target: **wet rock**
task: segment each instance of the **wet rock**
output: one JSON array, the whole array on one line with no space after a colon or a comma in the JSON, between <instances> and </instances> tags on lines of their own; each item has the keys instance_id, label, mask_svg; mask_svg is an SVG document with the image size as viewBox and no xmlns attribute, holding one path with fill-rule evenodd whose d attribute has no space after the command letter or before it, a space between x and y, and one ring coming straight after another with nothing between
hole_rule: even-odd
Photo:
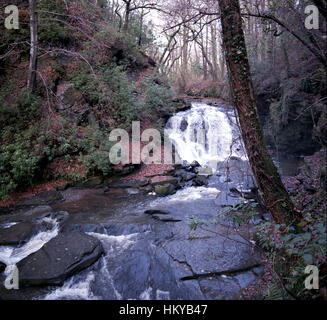
<instances>
[{"instance_id":1,"label":"wet rock","mask_svg":"<svg viewBox=\"0 0 327 320\"><path fill-rule=\"evenodd\" d=\"M173 215L165 214L156 214L151 216L156 220L158 220L164 222L178 222L183 221L179 219L172 216Z\"/></svg>"},{"instance_id":2,"label":"wet rock","mask_svg":"<svg viewBox=\"0 0 327 320\"><path fill-rule=\"evenodd\" d=\"M0 207L0 216L5 215L9 215L13 210L13 208L7 207Z\"/></svg>"},{"instance_id":3,"label":"wet rock","mask_svg":"<svg viewBox=\"0 0 327 320\"><path fill-rule=\"evenodd\" d=\"M208 186L209 183L208 178L208 177L202 175L198 175L194 180L195 187L196 186Z\"/></svg>"},{"instance_id":4,"label":"wet rock","mask_svg":"<svg viewBox=\"0 0 327 320\"><path fill-rule=\"evenodd\" d=\"M26 243L33 235L36 230L36 225L30 222L22 222L5 229L0 229L0 245L6 246L9 245L18 245Z\"/></svg>"},{"instance_id":5,"label":"wet rock","mask_svg":"<svg viewBox=\"0 0 327 320\"><path fill-rule=\"evenodd\" d=\"M0 273L1 273L5 270L6 266L5 264L0 261Z\"/></svg>"},{"instance_id":6,"label":"wet rock","mask_svg":"<svg viewBox=\"0 0 327 320\"><path fill-rule=\"evenodd\" d=\"M175 176L175 172L176 170L175 169L171 169L171 170L164 171L164 175L167 176Z\"/></svg>"},{"instance_id":7,"label":"wet rock","mask_svg":"<svg viewBox=\"0 0 327 320\"><path fill-rule=\"evenodd\" d=\"M134 181L128 181L124 182L116 181L118 182L114 182L107 184L107 186L104 192L108 192L111 189L125 189L134 188L138 188L138 183Z\"/></svg>"},{"instance_id":8,"label":"wet rock","mask_svg":"<svg viewBox=\"0 0 327 320\"><path fill-rule=\"evenodd\" d=\"M101 186L103 182L103 178L101 177L93 177L84 182L78 183L74 186L77 188L95 188Z\"/></svg>"},{"instance_id":9,"label":"wet rock","mask_svg":"<svg viewBox=\"0 0 327 320\"><path fill-rule=\"evenodd\" d=\"M192 168L195 169L193 168L198 168L202 166L196 161L193 161L191 165Z\"/></svg>"},{"instance_id":10,"label":"wet rock","mask_svg":"<svg viewBox=\"0 0 327 320\"><path fill-rule=\"evenodd\" d=\"M154 190L156 194L160 197L163 197L174 194L176 190L175 186L169 183L168 184L162 185L156 185Z\"/></svg>"},{"instance_id":11,"label":"wet rock","mask_svg":"<svg viewBox=\"0 0 327 320\"><path fill-rule=\"evenodd\" d=\"M144 212L145 214L150 215L169 215L170 213L166 211L160 210L148 210Z\"/></svg>"},{"instance_id":12,"label":"wet rock","mask_svg":"<svg viewBox=\"0 0 327 320\"><path fill-rule=\"evenodd\" d=\"M151 179L151 184L153 187L159 185L159 186L162 185L171 184L175 186L179 185L178 184L178 179L175 178L170 176L156 176Z\"/></svg>"},{"instance_id":13,"label":"wet rock","mask_svg":"<svg viewBox=\"0 0 327 320\"><path fill-rule=\"evenodd\" d=\"M153 191L153 187L151 185L147 185L149 186L141 187L139 189L140 191L147 194Z\"/></svg>"},{"instance_id":14,"label":"wet rock","mask_svg":"<svg viewBox=\"0 0 327 320\"><path fill-rule=\"evenodd\" d=\"M235 278L238 282L241 288L242 289L246 288L250 285L255 283L259 280L258 279L253 273L254 272L249 271L240 274L236 276L235 277Z\"/></svg>"},{"instance_id":15,"label":"wet rock","mask_svg":"<svg viewBox=\"0 0 327 320\"><path fill-rule=\"evenodd\" d=\"M184 160L184 161L181 162L183 163L175 165L175 168L176 170L183 169L187 171L192 171L192 167L190 163L189 162Z\"/></svg>"},{"instance_id":16,"label":"wet rock","mask_svg":"<svg viewBox=\"0 0 327 320\"><path fill-rule=\"evenodd\" d=\"M183 181L186 181L187 182L195 178L196 176L196 174L191 172L186 171L181 169L182 170L177 170L175 174L177 177L181 177Z\"/></svg>"},{"instance_id":17,"label":"wet rock","mask_svg":"<svg viewBox=\"0 0 327 320\"><path fill-rule=\"evenodd\" d=\"M231 194L239 197L242 197L242 193L236 188L231 188L230 190Z\"/></svg>"},{"instance_id":18,"label":"wet rock","mask_svg":"<svg viewBox=\"0 0 327 320\"><path fill-rule=\"evenodd\" d=\"M192 168L189 162L188 162L184 160L183 159L182 163L175 164L174 167L175 170L179 170L182 169L187 170L191 170Z\"/></svg>"},{"instance_id":19,"label":"wet rock","mask_svg":"<svg viewBox=\"0 0 327 320\"><path fill-rule=\"evenodd\" d=\"M206 176L208 177L213 175L213 171L212 168L200 168L199 172L198 170L198 175Z\"/></svg>"},{"instance_id":20,"label":"wet rock","mask_svg":"<svg viewBox=\"0 0 327 320\"><path fill-rule=\"evenodd\" d=\"M83 224L81 225L78 224L74 225L68 225L64 227L63 232L66 233L74 233L78 232L83 233L91 233L106 234L106 230L104 226L103 225L87 224Z\"/></svg>"},{"instance_id":21,"label":"wet rock","mask_svg":"<svg viewBox=\"0 0 327 320\"><path fill-rule=\"evenodd\" d=\"M17 264L20 274L20 285L25 286L56 285L62 285L67 278L91 265L99 259L103 253L103 248L99 240L82 233L66 233L58 236L43 246L40 250L24 259Z\"/></svg>"},{"instance_id":22,"label":"wet rock","mask_svg":"<svg viewBox=\"0 0 327 320\"><path fill-rule=\"evenodd\" d=\"M64 199L61 193L55 190L53 190L49 191L43 192L30 198L25 199L20 202L19 202L18 206L32 206L49 205L64 201Z\"/></svg>"},{"instance_id":23,"label":"wet rock","mask_svg":"<svg viewBox=\"0 0 327 320\"><path fill-rule=\"evenodd\" d=\"M245 191L247 192L242 192L240 191L236 188L231 188L230 191L232 194L233 195L238 196L240 197L248 200L257 199L257 194L255 189L254 188L251 192Z\"/></svg>"},{"instance_id":24,"label":"wet rock","mask_svg":"<svg viewBox=\"0 0 327 320\"><path fill-rule=\"evenodd\" d=\"M186 119L183 119L180 126L180 130L183 132L187 130L188 126L188 123Z\"/></svg>"},{"instance_id":25,"label":"wet rock","mask_svg":"<svg viewBox=\"0 0 327 320\"><path fill-rule=\"evenodd\" d=\"M63 228L69 217L69 213L64 211L60 211L62 212L52 212L44 215L41 219L45 220L43 219L47 218L52 220L56 220L57 224L58 223L60 231Z\"/></svg>"},{"instance_id":26,"label":"wet rock","mask_svg":"<svg viewBox=\"0 0 327 320\"><path fill-rule=\"evenodd\" d=\"M45 205L43 206L39 206L29 210L24 213L24 216L32 217L36 217L48 212L52 211L52 208L49 206Z\"/></svg>"},{"instance_id":27,"label":"wet rock","mask_svg":"<svg viewBox=\"0 0 327 320\"><path fill-rule=\"evenodd\" d=\"M235 161L242 161L242 159L238 157L234 156L230 157L230 160Z\"/></svg>"}]
</instances>

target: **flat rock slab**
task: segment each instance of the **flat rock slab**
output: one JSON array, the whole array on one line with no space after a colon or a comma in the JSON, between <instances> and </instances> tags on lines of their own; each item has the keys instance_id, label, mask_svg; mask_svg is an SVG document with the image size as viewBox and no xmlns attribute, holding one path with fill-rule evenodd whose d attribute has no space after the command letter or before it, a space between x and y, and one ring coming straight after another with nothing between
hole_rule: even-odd
<instances>
[{"instance_id":1,"label":"flat rock slab","mask_svg":"<svg viewBox=\"0 0 327 320\"><path fill-rule=\"evenodd\" d=\"M66 279L78 272L88 267L98 260L103 253L103 248L99 240L87 235L83 233L65 233L56 237L46 244L40 250L24 259L17 264L20 277L20 285L25 286L56 285L62 285Z\"/></svg>"},{"instance_id":2,"label":"flat rock slab","mask_svg":"<svg viewBox=\"0 0 327 320\"><path fill-rule=\"evenodd\" d=\"M181 262L188 266L192 271L194 278L198 278L204 275L213 274L233 274L247 271L260 265L261 261L260 254L249 245L238 235L229 235L225 237L217 236L213 238L196 238L193 240L177 240L168 242L165 246L165 251L176 261ZM186 277L190 280L188 273Z\"/></svg>"},{"instance_id":3,"label":"flat rock slab","mask_svg":"<svg viewBox=\"0 0 327 320\"><path fill-rule=\"evenodd\" d=\"M3 246L7 246L24 244L25 243L32 237L36 230L36 225L30 222L23 222L16 224L8 228L2 229L0 229L0 245Z\"/></svg>"}]
</instances>

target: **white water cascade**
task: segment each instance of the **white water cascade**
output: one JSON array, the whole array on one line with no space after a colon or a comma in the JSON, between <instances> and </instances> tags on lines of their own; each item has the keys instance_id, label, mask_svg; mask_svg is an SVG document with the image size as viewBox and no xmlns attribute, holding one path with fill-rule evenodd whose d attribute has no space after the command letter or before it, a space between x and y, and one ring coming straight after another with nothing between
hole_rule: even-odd
<instances>
[{"instance_id":1,"label":"white water cascade","mask_svg":"<svg viewBox=\"0 0 327 320\"><path fill-rule=\"evenodd\" d=\"M233 156L246 160L245 152L243 151L243 147L233 111L224 110L202 103L193 103L191 109L185 112L180 112L170 119L167 125L166 129L169 137L175 147L178 154L181 159L191 163L195 161L199 162L203 167L207 166L215 170L218 162L222 162Z\"/></svg>"}]
</instances>

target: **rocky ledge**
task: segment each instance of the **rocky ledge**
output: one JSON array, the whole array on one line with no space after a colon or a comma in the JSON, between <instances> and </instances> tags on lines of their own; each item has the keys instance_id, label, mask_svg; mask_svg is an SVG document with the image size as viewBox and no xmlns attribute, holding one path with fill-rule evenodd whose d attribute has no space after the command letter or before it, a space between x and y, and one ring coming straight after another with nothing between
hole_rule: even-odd
<instances>
[{"instance_id":1,"label":"rocky ledge","mask_svg":"<svg viewBox=\"0 0 327 320\"><path fill-rule=\"evenodd\" d=\"M191 164L183 160L183 163L174 165L173 169L162 174L163 175L145 176L145 180L139 181L111 182L105 187L104 193L108 192L112 189L130 189L137 190L144 193L153 193L158 196L163 197L175 194L179 190L185 187L198 186L207 186L209 177L212 175L212 171L208 168L202 168L200 164L195 161Z\"/></svg>"}]
</instances>

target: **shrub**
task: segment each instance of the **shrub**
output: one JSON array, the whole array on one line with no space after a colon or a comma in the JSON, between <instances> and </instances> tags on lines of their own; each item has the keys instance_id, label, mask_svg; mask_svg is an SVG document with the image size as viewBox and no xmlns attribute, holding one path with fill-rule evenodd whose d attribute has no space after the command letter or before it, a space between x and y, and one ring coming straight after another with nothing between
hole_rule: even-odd
<instances>
[{"instance_id":1,"label":"shrub","mask_svg":"<svg viewBox=\"0 0 327 320\"><path fill-rule=\"evenodd\" d=\"M148 77L145 81L145 107L147 111L153 111L165 109L169 108L171 101L173 97L173 91L169 86L164 84L163 80L158 79L157 75L152 75L154 76Z\"/></svg>"},{"instance_id":2,"label":"shrub","mask_svg":"<svg viewBox=\"0 0 327 320\"><path fill-rule=\"evenodd\" d=\"M112 64L103 69L103 80L105 84L107 89L104 95L103 104L107 101L112 111L112 116L117 123L126 128L130 126L132 121L137 119L139 114L140 104L136 96L136 90L129 80L125 71L124 67Z\"/></svg>"},{"instance_id":3,"label":"shrub","mask_svg":"<svg viewBox=\"0 0 327 320\"><path fill-rule=\"evenodd\" d=\"M16 136L14 142L0 147L0 198L4 198L21 186L28 186L32 185L39 171L39 165L41 157L37 156L29 151L30 144L29 140L22 136Z\"/></svg>"}]
</instances>

